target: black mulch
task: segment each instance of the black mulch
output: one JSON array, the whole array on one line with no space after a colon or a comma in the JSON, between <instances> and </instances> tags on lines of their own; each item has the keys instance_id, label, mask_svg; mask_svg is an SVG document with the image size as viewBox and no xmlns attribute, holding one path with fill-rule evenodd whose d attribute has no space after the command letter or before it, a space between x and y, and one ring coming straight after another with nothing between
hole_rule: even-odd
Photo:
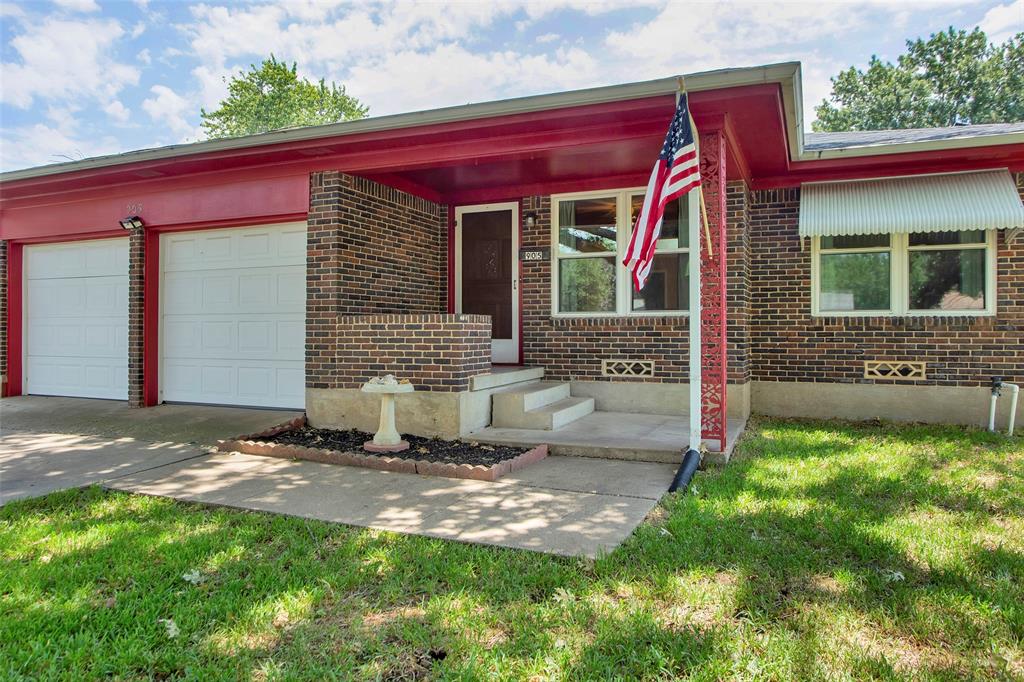
<instances>
[{"instance_id":1,"label":"black mulch","mask_svg":"<svg viewBox=\"0 0 1024 682\"><path fill-rule=\"evenodd\" d=\"M356 452L367 455L390 456L436 462L490 466L502 461L515 458L529 449L485 444L456 440L449 440L402 435L411 444L408 450L396 453L370 453L363 450L363 444L373 438L372 434L353 429L348 430L321 429L308 427L284 432L275 436L257 438L253 440L279 443L346 452Z\"/></svg>"}]
</instances>

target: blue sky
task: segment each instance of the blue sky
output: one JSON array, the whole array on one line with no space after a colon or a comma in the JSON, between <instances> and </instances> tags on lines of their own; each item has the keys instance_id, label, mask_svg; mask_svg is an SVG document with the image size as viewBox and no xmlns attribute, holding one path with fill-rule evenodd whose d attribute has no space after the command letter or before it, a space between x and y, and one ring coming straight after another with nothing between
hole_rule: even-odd
<instances>
[{"instance_id":1,"label":"blue sky","mask_svg":"<svg viewBox=\"0 0 1024 682\"><path fill-rule=\"evenodd\" d=\"M829 92L829 77L850 64L864 65L872 53L892 59L903 50L904 41L952 26L970 28L980 24L996 42L1024 29L1024 0L983 1L767 2L694 3L560 0L433 3L315 0L266 3L121 0L70 0L26 2L0 1L0 165L4 170L201 139L200 107L214 108L225 92L224 78L269 54L297 63L301 75L342 82L377 115L583 87L643 80L708 69L798 60L804 63L805 106L808 112Z\"/></svg>"}]
</instances>

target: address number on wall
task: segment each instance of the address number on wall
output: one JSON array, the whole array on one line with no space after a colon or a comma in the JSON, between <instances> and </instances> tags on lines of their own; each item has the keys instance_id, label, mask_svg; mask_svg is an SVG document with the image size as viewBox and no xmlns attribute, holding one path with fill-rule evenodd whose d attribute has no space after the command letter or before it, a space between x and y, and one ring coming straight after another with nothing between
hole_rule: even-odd
<instances>
[{"instance_id":1,"label":"address number on wall","mask_svg":"<svg viewBox=\"0 0 1024 682\"><path fill-rule=\"evenodd\" d=\"M525 262L537 262L550 260L550 247L542 247L538 248L524 248L520 249L520 261Z\"/></svg>"}]
</instances>

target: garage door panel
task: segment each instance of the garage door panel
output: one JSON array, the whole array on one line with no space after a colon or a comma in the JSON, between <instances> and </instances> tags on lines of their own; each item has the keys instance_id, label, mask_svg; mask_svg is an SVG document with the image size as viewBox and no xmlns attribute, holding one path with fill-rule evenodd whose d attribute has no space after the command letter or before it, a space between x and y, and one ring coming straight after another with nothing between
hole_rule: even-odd
<instances>
[{"instance_id":1,"label":"garage door panel","mask_svg":"<svg viewBox=\"0 0 1024 682\"><path fill-rule=\"evenodd\" d=\"M27 247L25 253L25 312L26 393L35 394L127 399L128 260L128 239L116 239Z\"/></svg>"},{"instance_id":2,"label":"garage door panel","mask_svg":"<svg viewBox=\"0 0 1024 682\"><path fill-rule=\"evenodd\" d=\"M165 235L162 316L163 332L162 355L164 364L161 381L164 400L276 407L300 407L304 406L305 300L305 229L304 225L248 228Z\"/></svg>"},{"instance_id":3,"label":"garage door panel","mask_svg":"<svg viewBox=\"0 0 1024 682\"><path fill-rule=\"evenodd\" d=\"M86 358L42 357L34 356L27 359L27 369L30 379L31 393L38 395L52 395L117 399L127 399L127 365L116 358Z\"/></svg>"},{"instance_id":4,"label":"garage door panel","mask_svg":"<svg viewBox=\"0 0 1024 682\"><path fill-rule=\"evenodd\" d=\"M124 276L128 269L128 257L127 240L102 240L94 242L79 242L31 247L27 251L25 263L27 276L29 280L85 277Z\"/></svg>"},{"instance_id":5,"label":"garage door panel","mask_svg":"<svg viewBox=\"0 0 1024 682\"><path fill-rule=\"evenodd\" d=\"M304 401L304 362L258 361L235 360L230 364L215 360L179 360L165 359L163 384L165 399L169 401L230 404L234 405L287 408L301 406Z\"/></svg>"},{"instance_id":6,"label":"garage door panel","mask_svg":"<svg viewBox=\"0 0 1024 682\"><path fill-rule=\"evenodd\" d=\"M244 228L228 231L207 231L180 233L166 236L166 256L164 260L164 271L206 271L220 269L305 265L306 233L304 225L286 229L279 226L269 226L264 228Z\"/></svg>"}]
</instances>

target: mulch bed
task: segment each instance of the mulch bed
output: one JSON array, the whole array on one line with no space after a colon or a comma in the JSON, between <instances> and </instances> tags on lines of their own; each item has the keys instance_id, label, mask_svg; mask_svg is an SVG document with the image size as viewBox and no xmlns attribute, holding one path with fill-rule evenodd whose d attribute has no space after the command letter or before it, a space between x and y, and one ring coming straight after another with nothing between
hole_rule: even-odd
<instances>
[{"instance_id":1,"label":"mulch bed","mask_svg":"<svg viewBox=\"0 0 1024 682\"><path fill-rule=\"evenodd\" d=\"M482 444L470 441L450 440L403 435L403 439L410 443L410 448L406 451L382 455L394 457L419 459L435 462L491 466L505 460L513 459L526 452L529 448ZM364 443L373 439L373 434L354 429L348 430L323 429L306 426L299 429L287 431L271 436L254 438L255 441L271 442L348 452L362 452ZM383 456L366 452L370 456Z\"/></svg>"},{"instance_id":2,"label":"mulch bed","mask_svg":"<svg viewBox=\"0 0 1024 682\"><path fill-rule=\"evenodd\" d=\"M478 443L469 441L403 436L410 444L410 449L396 453L370 453L363 450L363 444L372 439L372 434L355 430L320 429L307 426L304 416L257 433L219 442L218 449L222 451L296 459L406 473L490 481L544 459L548 453L548 445L540 445L531 449Z\"/></svg>"}]
</instances>

